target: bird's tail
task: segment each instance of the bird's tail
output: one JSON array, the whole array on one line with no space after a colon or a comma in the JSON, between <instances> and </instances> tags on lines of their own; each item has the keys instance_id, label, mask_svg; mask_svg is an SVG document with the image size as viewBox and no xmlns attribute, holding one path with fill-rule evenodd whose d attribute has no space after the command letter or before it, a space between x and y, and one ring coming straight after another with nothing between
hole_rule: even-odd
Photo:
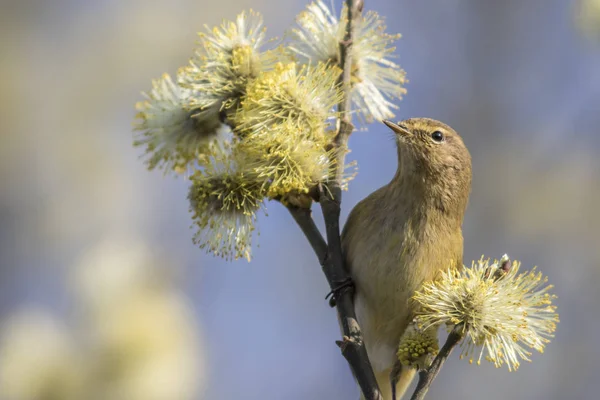
<instances>
[{"instance_id":1,"label":"bird's tail","mask_svg":"<svg viewBox=\"0 0 600 400\"><path fill-rule=\"evenodd\" d=\"M416 370L414 369L403 368L402 372L399 377L396 387L396 400L400 400L401 399L414 378ZM390 369L384 371L380 373L376 373L376 377L382 396L383 400L392 400L392 389L390 381L390 375L392 370ZM364 398L361 394L360 400L364 400Z\"/></svg>"}]
</instances>

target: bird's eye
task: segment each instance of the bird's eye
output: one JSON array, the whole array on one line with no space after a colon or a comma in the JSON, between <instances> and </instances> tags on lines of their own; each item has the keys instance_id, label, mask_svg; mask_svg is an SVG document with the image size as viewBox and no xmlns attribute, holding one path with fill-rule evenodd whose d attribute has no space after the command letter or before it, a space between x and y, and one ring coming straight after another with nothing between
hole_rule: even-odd
<instances>
[{"instance_id":1,"label":"bird's eye","mask_svg":"<svg viewBox=\"0 0 600 400\"><path fill-rule=\"evenodd\" d=\"M440 131L435 131L431 134L431 138L436 142L441 142L444 140L444 136L442 132Z\"/></svg>"}]
</instances>

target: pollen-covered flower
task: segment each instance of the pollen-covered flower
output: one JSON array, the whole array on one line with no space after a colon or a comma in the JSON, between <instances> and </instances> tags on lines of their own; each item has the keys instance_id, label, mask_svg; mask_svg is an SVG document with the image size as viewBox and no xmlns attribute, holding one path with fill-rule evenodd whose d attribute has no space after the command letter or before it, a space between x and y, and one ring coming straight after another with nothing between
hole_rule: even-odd
<instances>
[{"instance_id":1,"label":"pollen-covered flower","mask_svg":"<svg viewBox=\"0 0 600 400\"><path fill-rule=\"evenodd\" d=\"M269 138L260 137L256 140L249 141L241 145L250 159L250 165L258 177L266 181L267 196L273 198L298 193L303 194L309 192L310 188L327 178L332 161L330 152L318 142L292 136L293 131L289 128L287 136L285 131L276 132Z\"/></svg>"},{"instance_id":2,"label":"pollen-covered flower","mask_svg":"<svg viewBox=\"0 0 600 400\"><path fill-rule=\"evenodd\" d=\"M74 400L81 399L84 394L82 384L85 378L85 374L82 369L86 365L78 355L77 349L67 327L51 316L43 311L32 309L25 309L12 315L7 321L3 321L0 337L0 386L3 400L28 400L55 399Z\"/></svg>"},{"instance_id":3,"label":"pollen-covered flower","mask_svg":"<svg viewBox=\"0 0 600 400\"><path fill-rule=\"evenodd\" d=\"M150 170L159 167L166 171L171 170L182 172L202 154L210 154L220 148L218 143L223 140L223 134L227 130L219 120L219 107L208 107L204 109L190 108L190 100L194 95L193 91L180 87L168 74L164 74L161 79L154 80L152 91L148 94L144 93L146 100L137 103L136 107L138 111L134 128L138 133L134 142L135 146L144 146L147 157L146 162Z\"/></svg>"},{"instance_id":4,"label":"pollen-covered flower","mask_svg":"<svg viewBox=\"0 0 600 400\"><path fill-rule=\"evenodd\" d=\"M191 311L189 302L176 283L172 271L178 267L163 257L160 253L135 237L112 234L103 241L92 247L72 269L73 292L77 295L74 301L78 308L80 332L84 334L83 365L86 372L85 392L72 400L92 399L129 400L190 400L199 398L205 387L206 379L201 330ZM39 399L63 399L63 397L35 397Z\"/></svg>"},{"instance_id":5,"label":"pollen-covered flower","mask_svg":"<svg viewBox=\"0 0 600 400\"><path fill-rule=\"evenodd\" d=\"M415 294L414 299L422 306L422 311L417 318L423 329L441 324L459 325L463 327L464 338L461 345L463 349L461 357L468 357L471 363L477 347L481 347L477 361L478 365L485 351L487 353L486 359L498 367L506 363L509 370L516 370L520 364L519 359L530 361L530 348L542 352L555 331L558 315L551 301L556 297L548 293L552 285L546 285L548 279L535 269L518 274L520 263L515 261L508 269L505 259L490 264L489 260L481 259L470 268L465 268L461 271L451 270L444 272L439 280L425 284L423 288Z\"/></svg>"},{"instance_id":6,"label":"pollen-covered flower","mask_svg":"<svg viewBox=\"0 0 600 400\"><path fill-rule=\"evenodd\" d=\"M205 168L196 172L191 178L192 182L188 197L190 201L190 210L193 214L193 220L198 230L194 237L194 242L207 251L229 260L243 257L250 261L251 255L252 236L255 230L256 214L261 207L265 194L264 180L260 180L253 172L245 169L243 163L238 160L216 160Z\"/></svg>"},{"instance_id":7,"label":"pollen-covered flower","mask_svg":"<svg viewBox=\"0 0 600 400\"><path fill-rule=\"evenodd\" d=\"M202 360L202 350L199 346L198 339L199 333L190 308L184 296L172 289L157 288L153 291L147 291L120 299L118 306L103 310L102 318L90 321L93 333L90 339L92 351L88 360L98 372L94 375L93 388L99 399L127 400L170 399L192 400L198 398L204 383Z\"/></svg>"},{"instance_id":8,"label":"pollen-covered flower","mask_svg":"<svg viewBox=\"0 0 600 400\"><path fill-rule=\"evenodd\" d=\"M407 328L401 338L397 353L398 358L402 364L411 367L421 370L427 369L439 351L439 345L437 337L437 326L432 326L427 329L420 329L416 322L412 322Z\"/></svg>"},{"instance_id":9,"label":"pollen-covered flower","mask_svg":"<svg viewBox=\"0 0 600 400\"><path fill-rule=\"evenodd\" d=\"M304 66L298 69L295 63L277 63L274 70L262 74L248 86L247 95L243 102L243 107L235 117L236 127L242 134L263 135L275 130L294 129L298 131L297 135L315 140L322 138L328 125L327 120L335 116L334 107L341 98L341 94L337 80L339 69L334 66L329 66L321 63L315 66Z\"/></svg>"},{"instance_id":10,"label":"pollen-covered flower","mask_svg":"<svg viewBox=\"0 0 600 400\"><path fill-rule=\"evenodd\" d=\"M400 99L406 92L403 86L406 82L405 73L400 67L390 59L395 49L392 45L401 35L390 35L385 32L386 27L382 19L377 13L370 11L358 18L355 24L352 49L352 90L351 99L361 118L369 122L394 117L393 109L398 108L390 101L396 98ZM347 10L343 6L340 19L336 18L330 9L320 0L310 4L305 12L300 14L297 20L299 27L290 32L293 42L288 48L306 61L338 64L340 59L340 42L344 40L347 17Z\"/></svg>"},{"instance_id":11,"label":"pollen-covered flower","mask_svg":"<svg viewBox=\"0 0 600 400\"><path fill-rule=\"evenodd\" d=\"M323 64L315 66L303 66L299 71L294 63L284 65L279 62L273 71L265 72L249 85L247 95L235 117L236 130L241 138L238 151L243 152L249 160L254 171L269 182L267 196L272 197L281 196L291 192L305 193L313 185L327 177L331 166L329 146L333 134L327 131L329 118L335 115L333 108L340 98L340 92L336 80L339 73L336 67Z\"/></svg>"},{"instance_id":12,"label":"pollen-covered flower","mask_svg":"<svg viewBox=\"0 0 600 400\"><path fill-rule=\"evenodd\" d=\"M248 81L256 77L261 72L273 64L274 54L269 52L259 52L264 41L265 33L261 15L251 10L249 13L244 12L238 15L235 22L224 21L222 25L211 30L207 26L207 33L200 33L200 47L191 62L190 66L182 70L186 74L184 86L194 89L199 95L191 99L192 105L203 110L213 108L220 110L235 109L245 92Z\"/></svg>"},{"instance_id":13,"label":"pollen-covered flower","mask_svg":"<svg viewBox=\"0 0 600 400\"><path fill-rule=\"evenodd\" d=\"M575 8L575 15L576 23L583 33L593 38L600 38L600 0L579 0Z\"/></svg>"}]
</instances>

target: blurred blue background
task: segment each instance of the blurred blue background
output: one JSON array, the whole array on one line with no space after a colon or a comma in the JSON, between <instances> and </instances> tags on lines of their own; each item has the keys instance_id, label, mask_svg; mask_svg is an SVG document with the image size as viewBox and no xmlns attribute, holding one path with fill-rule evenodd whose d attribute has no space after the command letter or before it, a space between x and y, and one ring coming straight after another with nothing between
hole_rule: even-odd
<instances>
[{"instance_id":1,"label":"blurred blue background","mask_svg":"<svg viewBox=\"0 0 600 400\"><path fill-rule=\"evenodd\" d=\"M270 36L281 36L305 5L305 1L245 0L200 1L196 0L144 1L23 0L0 2L0 315L2 331L12 331L16 315L45 315L79 346L71 350L75 358L101 347L94 332L83 333L95 300L77 293L82 279L91 281L92 293L99 277L80 278L82 263L97 271L120 263L131 242L140 248L132 263L158 265L149 272L152 290L176 301L185 318L177 320L191 333L182 339L165 331L170 340L183 340L196 362L172 360L175 386L189 385L188 391L138 397L146 399L353 399L359 396L349 371L334 342L339 336L335 313L323 298L329 290L313 253L286 211L276 203L267 204L269 216L258 221L261 234L252 262L226 263L206 255L192 245L186 181L146 171L132 142L131 124L141 92L150 88L150 80L187 63L199 30L233 18L241 10L251 8L262 13ZM597 398L600 387L598 378L600 282L600 157L600 1L533 0L521 1L441 0L417 1L367 0L365 7L386 16L389 31L403 33L396 52L410 82L396 118L427 116L442 120L460 132L473 155L474 185L464 227L466 264L484 254L493 258L507 253L528 268L538 265L556 287L561 324L544 355L536 354L515 373L494 369L492 365L471 366L454 355L430 390L429 399L536 399ZM378 123L352 136L350 158L358 161L359 173L344 196L342 219L358 201L393 177L397 162L386 127ZM0 400L17 399L0 385ZM90 392L82 398L120 398ZM10 333L2 342L11 349ZM136 395L120 394L124 400L133 400ZM6 353L0 353L0 364L7 362ZM149 381L163 380L158 371Z\"/></svg>"}]
</instances>

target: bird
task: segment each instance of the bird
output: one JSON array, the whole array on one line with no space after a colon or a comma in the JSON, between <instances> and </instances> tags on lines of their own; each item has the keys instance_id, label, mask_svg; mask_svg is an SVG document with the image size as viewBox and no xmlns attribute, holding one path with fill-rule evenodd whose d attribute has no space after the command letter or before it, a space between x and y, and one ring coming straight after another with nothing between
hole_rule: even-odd
<instances>
[{"instance_id":1,"label":"bird","mask_svg":"<svg viewBox=\"0 0 600 400\"><path fill-rule=\"evenodd\" d=\"M365 346L384 400L400 398L410 384L416 371L404 366L397 372L397 351L400 338L415 315L416 307L411 298L424 282L436 279L439 273L453 267L462 268L463 244L462 225L470 194L472 175L471 156L459 134L448 125L430 118L411 118L395 123L388 120L382 121L394 132L398 159L397 171L390 182L367 196L352 209L343 228L341 236L345 267L354 282L356 316L362 331Z\"/></svg>"}]
</instances>

